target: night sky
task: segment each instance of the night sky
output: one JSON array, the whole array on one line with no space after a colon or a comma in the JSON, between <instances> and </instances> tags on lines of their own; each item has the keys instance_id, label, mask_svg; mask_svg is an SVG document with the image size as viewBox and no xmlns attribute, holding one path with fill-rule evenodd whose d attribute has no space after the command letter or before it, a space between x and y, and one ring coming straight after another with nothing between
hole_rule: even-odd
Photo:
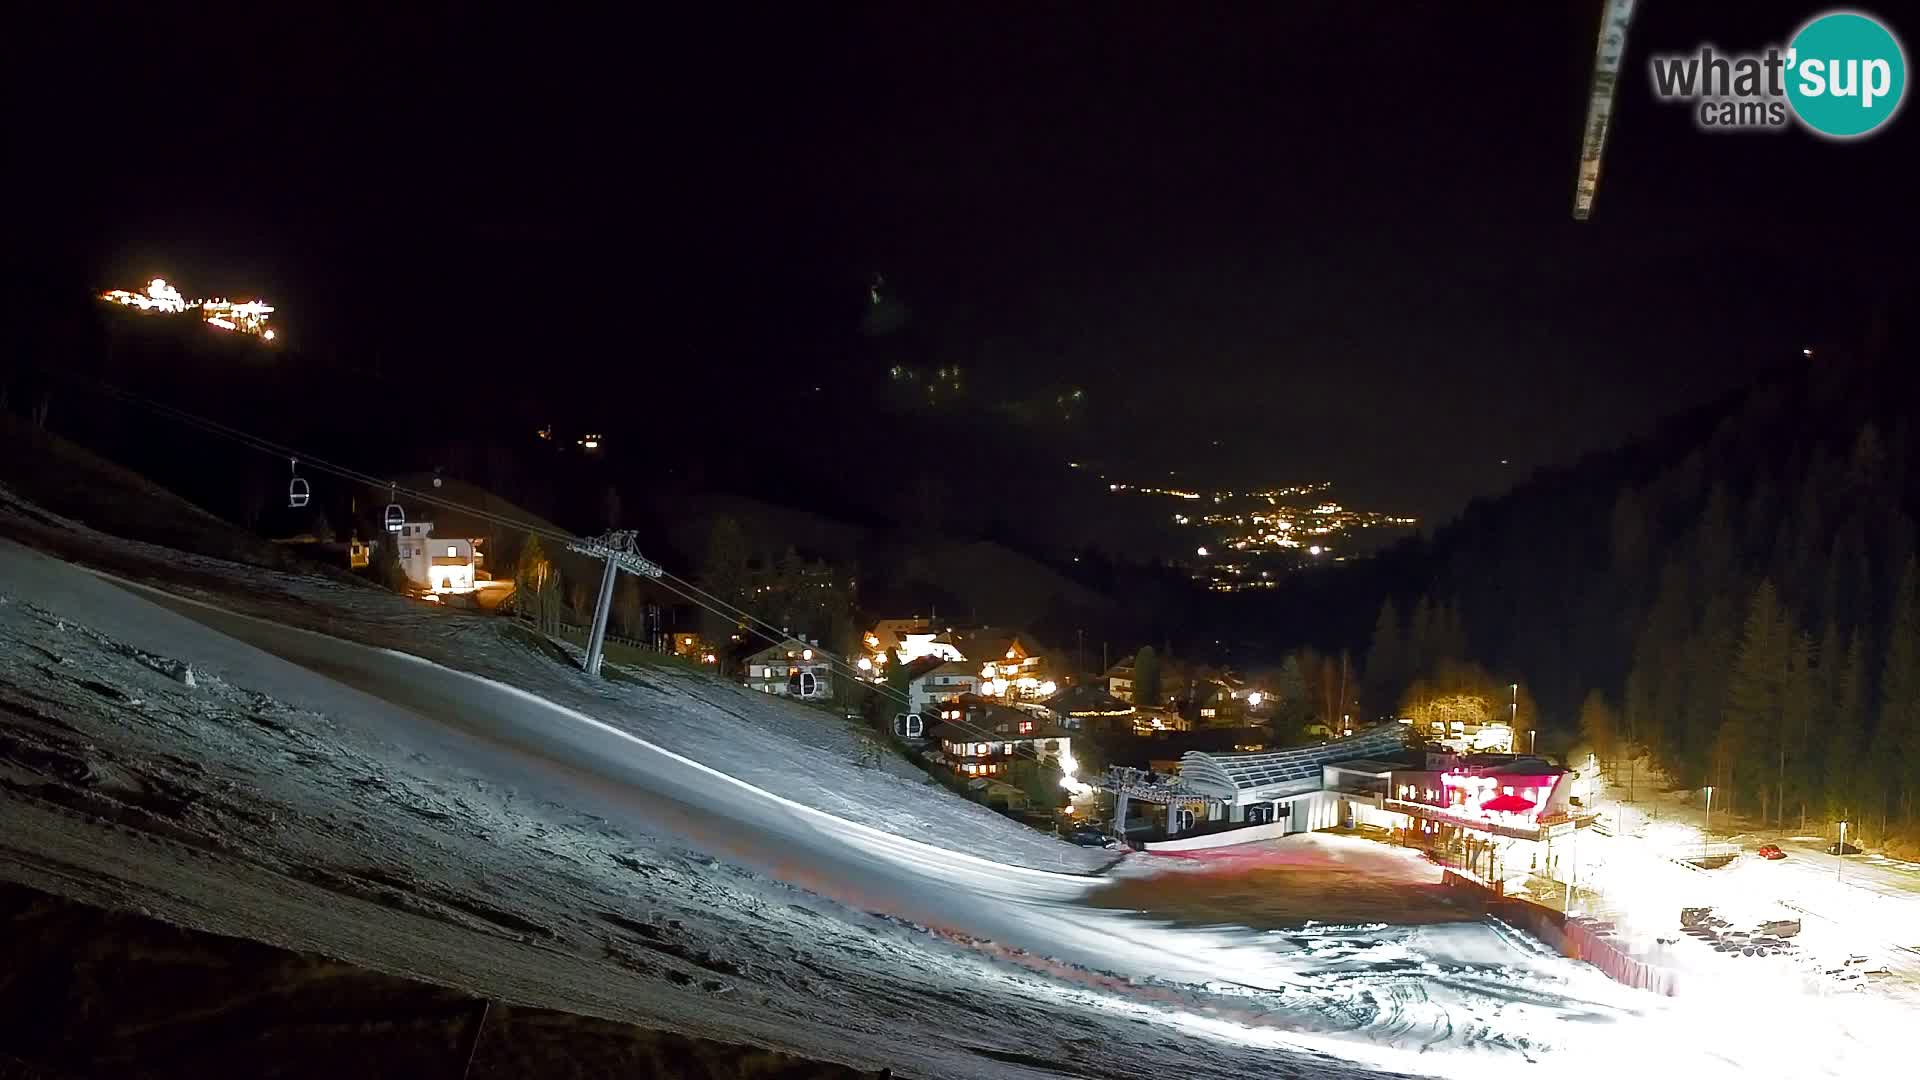
<instances>
[{"instance_id":1,"label":"night sky","mask_svg":"<svg viewBox=\"0 0 1920 1080\"><path fill-rule=\"evenodd\" d=\"M183 13L153 25L78 25L14 35L10 170L32 188L13 272L58 265L92 286L131 285L158 272L196 293L263 293L283 305L286 333L321 363L424 356L521 383L615 429L629 407L576 376L612 373L688 418L721 420L728 396L794 374L835 394L869 393L889 359L964 364L974 385L1085 385L1103 458L1120 468L1242 483L1333 479L1354 503L1437 516L1521 479L1534 466L1619 443L1670 411L1706 400L1815 345L1858 338L1872 305L1912 284L1914 116L1862 144L1826 144L1802 133L1709 136L1648 92L1647 52L1782 42L1815 5L1643 3L1593 222L1574 223L1569 208L1599 5L1341 3L1235 5L964 5L965 15L932 16L923 5L822 5L701 15L336 16L310 7L248 14L244 30ZM858 333L873 273L911 314L892 342Z\"/></svg>"}]
</instances>

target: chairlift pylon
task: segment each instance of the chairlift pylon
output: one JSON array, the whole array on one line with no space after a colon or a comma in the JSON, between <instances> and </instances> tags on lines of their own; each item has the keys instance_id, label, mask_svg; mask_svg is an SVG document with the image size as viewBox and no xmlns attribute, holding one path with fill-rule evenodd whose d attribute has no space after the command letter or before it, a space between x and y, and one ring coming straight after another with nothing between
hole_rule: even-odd
<instances>
[{"instance_id":1,"label":"chairlift pylon","mask_svg":"<svg viewBox=\"0 0 1920 1080\"><path fill-rule=\"evenodd\" d=\"M310 487L307 479L297 476L297 460L290 458L290 469L294 474L290 481L288 497L290 507L295 508L305 507L308 503L310 498Z\"/></svg>"}]
</instances>

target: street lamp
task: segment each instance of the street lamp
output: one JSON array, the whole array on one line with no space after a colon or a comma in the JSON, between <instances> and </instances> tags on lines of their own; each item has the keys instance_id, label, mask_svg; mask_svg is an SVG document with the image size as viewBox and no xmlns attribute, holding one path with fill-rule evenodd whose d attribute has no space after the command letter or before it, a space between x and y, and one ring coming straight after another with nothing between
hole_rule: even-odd
<instances>
[{"instance_id":1,"label":"street lamp","mask_svg":"<svg viewBox=\"0 0 1920 1080\"><path fill-rule=\"evenodd\" d=\"M1703 858L1706 853L1707 836L1710 832L1711 818L1711 803L1714 788L1709 784L1705 787L1706 801L1706 825L1703 831L1702 852Z\"/></svg>"},{"instance_id":2,"label":"street lamp","mask_svg":"<svg viewBox=\"0 0 1920 1080\"><path fill-rule=\"evenodd\" d=\"M1836 849L1836 883L1840 883L1842 870L1844 866L1845 850L1845 838L1848 822L1843 820L1839 822L1839 843Z\"/></svg>"},{"instance_id":3,"label":"street lamp","mask_svg":"<svg viewBox=\"0 0 1920 1080\"><path fill-rule=\"evenodd\" d=\"M1509 732L1517 732L1517 697L1518 685L1517 681L1510 684L1510 709ZM1529 755L1532 756L1536 751L1537 731L1529 730Z\"/></svg>"}]
</instances>

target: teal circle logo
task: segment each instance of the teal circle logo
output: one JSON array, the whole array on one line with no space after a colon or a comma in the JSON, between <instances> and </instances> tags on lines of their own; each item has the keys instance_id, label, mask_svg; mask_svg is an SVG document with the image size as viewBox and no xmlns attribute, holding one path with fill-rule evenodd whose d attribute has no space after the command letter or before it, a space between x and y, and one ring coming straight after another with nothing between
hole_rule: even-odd
<instances>
[{"instance_id":1,"label":"teal circle logo","mask_svg":"<svg viewBox=\"0 0 1920 1080\"><path fill-rule=\"evenodd\" d=\"M1806 23L1789 45L1787 92L1789 103L1800 120L1816 133L1835 138L1851 138L1871 133L1892 118L1903 101L1905 86L1905 59L1900 43L1885 25L1869 16L1853 12L1831 12Z\"/></svg>"}]
</instances>

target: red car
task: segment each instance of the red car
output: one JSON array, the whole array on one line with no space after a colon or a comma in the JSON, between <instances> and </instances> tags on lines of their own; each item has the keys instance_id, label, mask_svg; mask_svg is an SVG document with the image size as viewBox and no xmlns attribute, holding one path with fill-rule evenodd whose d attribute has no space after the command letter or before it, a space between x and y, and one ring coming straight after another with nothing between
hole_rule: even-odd
<instances>
[{"instance_id":1,"label":"red car","mask_svg":"<svg viewBox=\"0 0 1920 1080\"><path fill-rule=\"evenodd\" d=\"M1767 860L1778 860L1786 858L1786 853L1777 845L1770 844L1760 847L1756 853Z\"/></svg>"}]
</instances>

